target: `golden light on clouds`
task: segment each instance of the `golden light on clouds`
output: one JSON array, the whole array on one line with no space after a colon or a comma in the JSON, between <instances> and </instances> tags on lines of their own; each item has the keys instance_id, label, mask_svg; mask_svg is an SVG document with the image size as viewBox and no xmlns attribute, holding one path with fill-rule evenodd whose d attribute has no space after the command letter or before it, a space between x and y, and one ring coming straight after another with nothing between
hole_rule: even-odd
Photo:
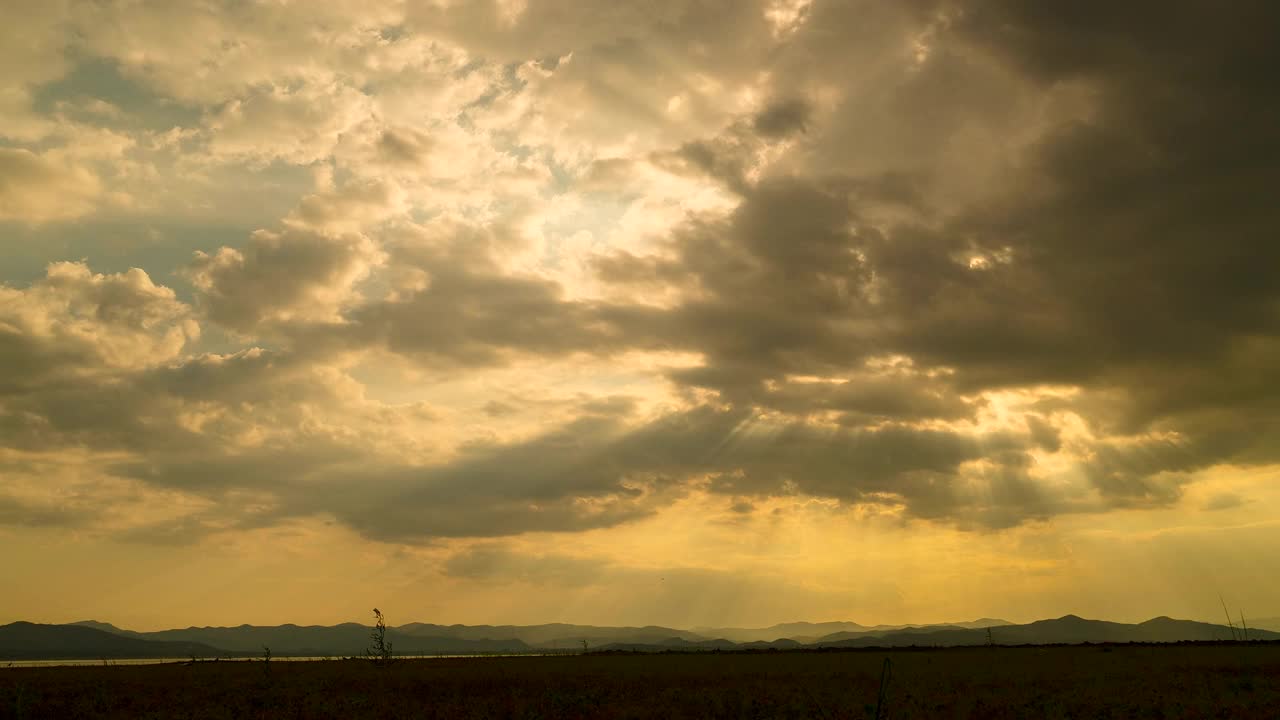
<instances>
[{"instance_id":1,"label":"golden light on clouds","mask_svg":"<svg viewBox=\"0 0 1280 720\"><path fill-rule=\"evenodd\" d=\"M374 2L323 3L47 3L22 9L0 38L0 388L0 616L41 620L106 619L128 627L352 620L374 601L404 622L762 625L802 619L892 623L1083 614L1132 621L1163 614L1215 618L1219 591L1252 614L1280 616L1276 426L1280 322L1270 167L1250 160L1275 143L1273 80L1258 69L1276 48L1248 13L1156 9L1136 28L1116 9L1083 10L1066 23L1025 3L995 1L763 0L759 2Z\"/></svg>"}]
</instances>

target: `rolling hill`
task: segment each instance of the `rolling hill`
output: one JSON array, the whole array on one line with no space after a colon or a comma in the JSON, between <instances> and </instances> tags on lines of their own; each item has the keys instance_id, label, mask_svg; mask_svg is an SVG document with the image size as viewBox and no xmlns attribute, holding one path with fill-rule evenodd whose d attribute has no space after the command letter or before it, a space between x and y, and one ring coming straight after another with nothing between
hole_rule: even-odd
<instances>
[{"instance_id":1,"label":"rolling hill","mask_svg":"<svg viewBox=\"0 0 1280 720\"><path fill-rule=\"evenodd\" d=\"M1072 614L1056 619L1038 621L1022 625L1010 625L990 628L990 642L1001 645L1104 643L1204 641L1229 640L1233 637L1227 626L1161 617L1136 624L1131 624L1085 619ZM988 642L988 630L953 627L941 629L916 629L882 634L874 634L817 643L820 647L881 647L982 645ZM1280 640L1280 633L1259 630L1250 634L1253 640Z\"/></svg>"},{"instance_id":2,"label":"rolling hill","mask_svg":"<svg viewBox=\"0 0 1280 720\"><path fill-rule=\"evenodd\" d=\"M398 655L517 653L580 649L585 641L589 649L649 652L767 649L898 647L940 647L993 644L1003 645L1205 641L1230 640L1232 632L1227 626L1161 617L1133 625L1069 616L1017 625L989 619L943 625L866 627L855 623L791 623L763 628L698 628L696 632L658 626L612 627L561 624L477 626L412 623L388 629L387 636ZM360 656L369 644L370 627L353 622L330 626L273 626L197 627L138 633L95 620L68 625L43 625L21 622L0 627L0 659L168 657L258 655L268 646L276 656ZM1250 627L1251 640L1280 640L1280 632Z\"/></svg>"},{"instance_id":3,"label":"rolling hill","mask_svg":"<svg viewBox=\"0 0 1280 720\"><path fill-rule=\"evenodd\" d=\"M236 654L260 654L266 646L277 656L361 656L369 645L371 628L357 623L345 623L333 626L301 626L290 624L278 626L195 627L142 633L114 629L123 636L151 641L190 642L208 645ZM396 653L409 655L422 654L502 652L525 652L532 648L517 638L468 638L413 634L392 627L386 634ZM102 623L93 623L97 627L115 627Z\"/></svg>"},{"instance_id":4,"label":"rolling hill","mask_svg":"<svg viewBox=\"0 0 1280 720\"><path fill-rule=\"evenodd\" d=\"M485 625L472 626L462 625L440 625L420 623L411 623L393 628L396 632L418 637L440 637L470 640L486 640L496 638L515 638L533 647L549 649L578 648L585 639L592 646L607 643L661 643L673 638L689 641L705 640L710 638L702 634L661 626L623 627L578 625L558 623L524 626L503 625L499 626Z\"/></svg>"},{"instance_id":5,"label":"rolling hill","mask_svg":"<svg viewBox=\"0 0 1280 720\"><path fill-rule=\"evenodd\" d=\"M857 623L845 621L814 623L806 622L784 623L763 628L705 627L694 628L694 632L706 638L723 638L742 643L756 641L769 641L785 638L808 644L816 642L843 639L866 635L883 634L890 631L907 630L913 628L983 628L1012 624L1007 621L989 618L982 618L972 621L915 626L901 625L885 625L865 626Z\"/></svg>"},{"instance_id":6,"label":"rolling hill","mask_svg":"<svg viewBox=\"0 0 1280 720\"><path fill-rule=\"evenodd\" d=\"M138 639L79 625L49 625L18 621L0 627L0 659L11 660L54 659L99 659L211 657L224 654L220 649L201 643L188 641L159 641Z\"/></svg>"}]
</instances>

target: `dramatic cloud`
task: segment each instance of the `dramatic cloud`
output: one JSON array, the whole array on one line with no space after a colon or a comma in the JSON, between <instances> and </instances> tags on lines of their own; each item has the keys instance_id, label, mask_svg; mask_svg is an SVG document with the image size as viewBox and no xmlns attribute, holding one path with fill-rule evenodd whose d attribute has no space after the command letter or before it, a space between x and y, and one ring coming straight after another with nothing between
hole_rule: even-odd
<instances>
[{"instance_id":1,"label":"dramatic cloud","mask_svg":"<svg viewBox=\"0 0 1280 720\"><path fill-rule=\"evenodd\" d=\"M281 232L262 230L254 232L244 250L224 246L214 254L199 253L188 271L192 282L199 290L213 320L231 329L248 332L260 323L276 321L334 319L339 307L350 298L353 284L364 276L379 259L377 248L366 236L352 233L335 235L303 230L287 229Z\"/></svg>"},{"instance_id":2,"label":"dramatic cloud","mask_svg":"<svg viewBox=\"0 0 1280 720\"><path fill-rule=\"evenodd\" d=\"M808 526L856 536L843 551L859 554L884 538L914 538L911 554L980 542L990 553L965 559L983 572L1012 557L1030 578L1087 576L1063 547L1103 547L1089 524L1147 541L1202 522L1217 543L1274 512L1280 402L1280 212L1267 191L1280 185L1280 96L1268 70L1280 63L1272 4L1185 2L1050 7L1017 0L890 0L585 2L57 3L21 12L0 34L0 106L12 120L0 136L0 312L0 524L21 539L59 528L143 547L209 546L242 533L314 533L418 557L432 581L604 592L597 578L681 587L655 597L683 603L704 580L723 597L792 582L797 615L856 597ZM1070 584L1027 579L1018 602L1033 607ZM881 607L918 607L889 582L861 599ZM889 548L861 569L890 574L909 551ZM960 581L940 568L918 569L936 585L911 591L947 593Z\"/></svg>"},{"instance_id":3,"label":"dramatic cloud","mask_svg":"<svg viewBox=\"0 0 1280 720\"><path fill-rule=\"evenodd\" d=\"M145 271L135 268L121 274L95 274L82 263L51 263L44 278L25 290L0 286L0 336L5 337L2 353L8 384L19 385L63 372L94 373L116 369L152 366L178 358L188 340L198 337L199 330L186 305L176 300L173 290L155 285Z\"/></svg>"}]
</instances>

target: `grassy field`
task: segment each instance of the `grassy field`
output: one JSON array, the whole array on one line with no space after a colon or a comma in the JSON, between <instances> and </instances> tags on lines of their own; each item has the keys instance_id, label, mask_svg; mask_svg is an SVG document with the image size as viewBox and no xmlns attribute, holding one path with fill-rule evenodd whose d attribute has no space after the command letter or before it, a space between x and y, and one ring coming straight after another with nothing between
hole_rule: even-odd
<instances>
[{"instance_id":1,"label":"grassy field","mask_svg":"<svg viewBox=\"0 0 1280 720\"><path fill-rule=\"evenodd\" d=\"M1220 645L1043 647L793 653L512 657L403 660L382 668L365 661L199 663L187 665L15 668L0 670L0 718L874 718L884 658L891 660L884 718L1280 718L1280 645Z\"/></svg>"}]
</instances>

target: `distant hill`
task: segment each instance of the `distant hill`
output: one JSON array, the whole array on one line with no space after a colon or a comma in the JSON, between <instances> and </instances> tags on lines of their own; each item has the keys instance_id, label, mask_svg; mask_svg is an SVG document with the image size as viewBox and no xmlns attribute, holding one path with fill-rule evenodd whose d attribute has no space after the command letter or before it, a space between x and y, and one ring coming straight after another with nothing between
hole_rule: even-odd
<instances>
[{"instance_id":1,"label":"distant hill","mask_svg":"<svg viewBox=\"0 0 1280 720\"><path fill-rule=\"evenodd\" d=\"M713 650L984 645L989 641L1002 645L1202 641L1231 639L1231 629L1221 625L1160 617L1133 625L1068 616L1018 625L988 618L942 625L869 627L847 622L819 623L789 623L763 628L698 628L696 632L657 626L619 627L554 624L526 626L476 626L412 623L388 629L387 637L398 655L461 654L496 652L509 653L580 649L584 641L590 650L621 650L647 652ZM277 656L360 656L369 645L371 628L354 622L330 626L276 626L194 627L153 632L134 632L91 619L70 625L38 625L23 622L0 627L0 659L165 657L257 655L267 646ZM1262 629L1267 618L1250 622L1250 639L1280 640L1280 632Z\"/></svg>"},{"instance_id":2,"label":"distant hill","mask_svg":"<svg viewBox=\"0 0 1280 720\"><path fill-rule=\"evenodd\" d=\"M770 641L781 638L786 638L804 641L814 639L837 632L853 632L870 630L870 627L846 621L817 623L803 622L782 623L762 628L712 627L694 627L694 633L707 638L724 638L735 642Z\"/></svg>"},{"instance_id":3,"label":"distant hill","mask_svg":"<svg viewBox=\"0 0 1280 720\"><path fill-rule=\"evenodd\" d=\"M823 622L819 623L802 622L784 623L763 628L709 627L694 627L695 634L710 638L725 638L736 642L767 641L783 638L791 639L804 643L811 643L834 639L841 639L869 633L877 634L914 627L936 627L986 628L992 626L1011 625L1008 621L989 618L982 618L977 620L935 625L912 626L906 625L883 625L867 626L848 621Z\"/></svg>"},{"instance_id":4,"label":"distant hill","mask_svg":"<svg viewBox=\"0 0 1280 720\"><path fill-rule=\"evenodd\" d=\"M430 636L474 640L485 640L497 638L515 638L533 647L549 649L580 647L584 639L592 646L607 643L635 643L639 644L660 643L673 638L690 641L711 639L700 633L660 626L628 627L577 625L558 623L524 626L503 625L499 626L483 625L474 626L460 625L440 625L420 623L410 623L393 628L396 632L418 637Z\"/></svg>"},{"instance_id":5,"label":"distant hill","mask_svg":"<svg viewBox=\"0 0 1280 720\"><path fill-rule=\"evenodd\" d=\"M1267 618L1250 619L1246 618L1246 623L1249 628L1256 628L1280 632L1280 617L1265 617Z\"/></svg>"},{"instance_id":6,"label":"distant hill","mask_svg":"<svg viewBox=\"0 0 1280 720\"><path fill-rule=\"evenodd\" d=\"M1231 631L1227 626L1161 617L1135 624L1084 619L1070 614L1060 618L1019 625L1009 624L991 627L991 642L1001 645L1022 645L1055 644L1204 641L1231 640ZM987 628L970 628L957 625L909 627L895 630L873 630L832 633L835 639L801 644L792 640L735 644L720 640L702 642L674 641L654 644L620 644L604 646L599 650L626 650L646 652L760 648L774 647L785 648L938 647L985 645L988 641ZM1280 633L1250 628L1250 638L1257 640L1280 640Z\"/></svg>"},{"instance_id":7,"label":"distant hill","mask_svg":"<svg viewBox=\"0 0 1280 720\"><path fill-rule=\"evenodd\" d=\"M128 637L81 625L49 625L24 622L16 622L0 627L0 659L11 660L52 659L100 659L214 657L227 654L222 650L206 644L186 641L164 642Z\"/></svg>"},{"instance_id":8,"label":"distant hill","mask_svg":"<svg viewBox=\"0 0 1280 720\"><path fill-rule=\"evenodd\" d=\"M951 625L973 629L984 629L990 627L996 627L1012 625L1015 624L1005 620L992 618L981 618L971 621L963 621L948 623L944 623L941 625Z\"/></svg>"},{"instance_id":9,"label":"distant hill","mask_svg":"<svg viewBox=\"0 0 1280 720\"><path fill-rule=\"evenodd\" d=\"M88 627L119 635L135 637L139 637L139 633L133 631L125 630L111 624L92 620L77 621L69 624L74 625Z\"/></svg>"},{"instance_id":10,"label":"distant hill","mask_svg":"<svg viewBox=\"0 0 1280 720\"><path fill-rule=\"evenodd\" d=\"M676 650L689 651L730 650L744 649L749 646L754 647L770 647L772 643L757 642L744 645L736 643L726 639L719 639L695 641L689 641L678 638L670 638L664 642L652 643L611 643L596 647L590 649L597 651L657 652ZM801 646L794 641L779 641L792 648Z\"/></svg>"},{"instance_id":11,"label":"distant hill","mask_svg":"<svg viewBox=\"0 0 1280 720\"><path fill-rule=\"evenodd\" d=\"M282 656L361 656L370 643L371 627L355 623L346 623L333 626L301 626L290 624L278 626L196 627L141 633L119 631L127 636L151 640L203 643L238 653L259 653L268 646L274 654ZM516 638L462 638L410 634L393 628L388 630L387 637L397 654L473 653L482 652L518 652L531 650L529 645Z\"/></svg>"},{"instance_id":12,"label":"distant hill","mask_svg":"<svg viewBox=\"0 0 1280 720\"><path fill-rule=\"evenodd\" d=\"M820 643L827 643L862 638L876 638L892 634L897 635L932 633L947 630L970 630L975 628L968 628L958 625L929 625L925 626L909 626L886 629L875 629L858 632L837 632L812 640L809 644Z\"/></svg>"},{"instance_id":13,"label":"distant hill","mask_svg":"<svg viewBox=\"0 0 1280 720\"><path fill-rule=\"evenodd\" d=\"M1161 617L1137 624L1130 624L1084 619L1074 615L1020 625L1010 625L991 628L990 637L993 643L1003 645L1100 643L1204 641L1232 639L1231 631L1227 626ZM826 647L880 647L981 645L987 642L988 630L953 627L941 629L920 629L882 634L868 634L863 636L819 643ZM1280 640L1280 633L1259 630L1251 633L1251 638L1262 640Z\"/></svg>"}]
</instances>

